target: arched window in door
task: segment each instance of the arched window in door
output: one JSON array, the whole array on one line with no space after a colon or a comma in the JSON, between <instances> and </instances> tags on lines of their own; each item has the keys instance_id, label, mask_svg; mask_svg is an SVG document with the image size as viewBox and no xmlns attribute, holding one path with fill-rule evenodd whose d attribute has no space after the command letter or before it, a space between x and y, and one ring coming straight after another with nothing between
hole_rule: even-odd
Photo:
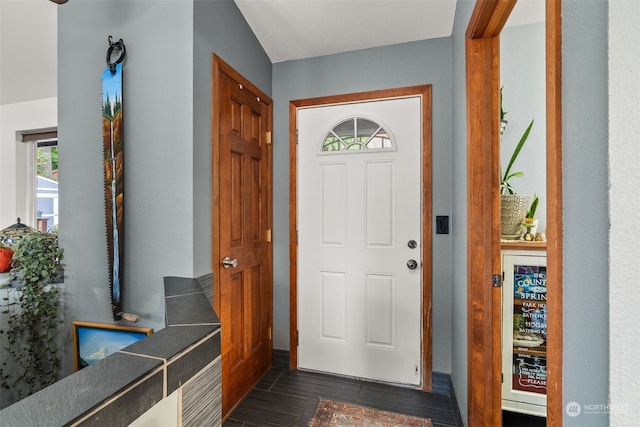
<instances>
[{"instance_id":1,"label":"arched window in door","mask_svg":"<svg viewBox=\"0 0 640 427\"><path fill-rule=\"evenodd\" d=\"M364 150L387 151L395 150L395 145L390 134L386 128L372 119L363 117L349 117L335 125L326 135L322 141L321 152L356 152Z\"/></svg>"}]
</instances>

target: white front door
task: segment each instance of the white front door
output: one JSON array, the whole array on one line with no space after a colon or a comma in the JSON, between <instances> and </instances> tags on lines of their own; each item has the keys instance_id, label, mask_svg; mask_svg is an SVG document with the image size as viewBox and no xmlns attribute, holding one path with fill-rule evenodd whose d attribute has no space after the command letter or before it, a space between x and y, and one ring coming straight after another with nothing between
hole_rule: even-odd
<instances>
[{"instance_id":1,"label":"white front door","mask_svg":"<svg viewBox=\"0 0 640 427\"><path fill-rule=\"evenodd\" d=\"M298 368L420 386L422 377L421 354L421 188L421 97L409 97L298 109L298 116L298 269Z\"/></svg>"}]
</instances>

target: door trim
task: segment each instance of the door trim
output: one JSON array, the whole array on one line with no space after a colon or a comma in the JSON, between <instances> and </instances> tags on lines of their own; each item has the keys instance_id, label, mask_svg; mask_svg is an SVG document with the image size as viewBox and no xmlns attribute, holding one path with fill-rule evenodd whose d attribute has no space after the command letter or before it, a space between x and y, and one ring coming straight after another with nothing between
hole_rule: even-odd
<instances>
[{"instance_id":1,"label":"door trim","mask_svg":"<svg viewBox=\"0 0 640 427\"><path fill-rule=\"evenodd\" d=\"M422 391L432 391L432 324L431 320L432 312L432 190L432 164L431 85L415 86L305 99L289 101L289 165L290 170L289 185L290 198L289 202L290 266L290 369L297 369L298 328L297 323L297 233L298 226L297 213L297 108L320 106L332 104L342 104L412 96L422 96L421 120L422 146L421 154L422 160L422 192L421 214L422 228L422 260L429 260L428 264L423 262L422 275L422 341L421 345L422 359Z\"/></svg>"},{"instance_id":2,"label":"door trim","mask_svg":"<svg viewBox=\"0 0 640 427\"><path fill-rule=\"evenodd\" d=\"M467 141L468 192L467 196L468 274L467 322L468 352L467 368L468 376L468 424L501 426L501 370L500 289L491 287L491 275L500 273L499 190L499 125L497 120L499 108L500 33L516 1L477 0L466 33ZM546 0L546 97L547 237L547 278L549 282L547 306L548 317L547 390L547 426L562 426L562 187L561 46L561 1ZM488 169L492 174L481 174Z\"/></svg>"}]
</instances>

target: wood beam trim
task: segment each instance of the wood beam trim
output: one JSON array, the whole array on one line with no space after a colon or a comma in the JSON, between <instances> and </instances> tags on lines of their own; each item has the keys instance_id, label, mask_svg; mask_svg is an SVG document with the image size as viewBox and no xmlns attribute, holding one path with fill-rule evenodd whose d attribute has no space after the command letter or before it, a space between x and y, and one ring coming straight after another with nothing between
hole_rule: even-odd
<instances>
[{"instance_id":1,"label":"wood beam trim","mask_svg":"<svg viewBox=\"0 0 640 427\"><path fill-rule=\"evenodd\" d=\"M211 244L212 256L211 260L213 277L217 280L220 276L220 225L219 221L220 203L220 192L219 181L220 159L219 153L220 139L220 106L218 100L219 96L217 92L221 86L222 70L224 63L218 55L212 54L212 71L211 94L212 103L211 124L211 134L212 194L211 198L212 208L211 222L212 236ZM214 294L213 301L214 310L219 316L221 312L220 300L221 302L220 287L214 285L213 290Z\"/></svg>"},{"instance_id":2,"label":"wood beam trim","mask_svg":"<svg viewBox=\"0 0 640 427\"><path fill-rule=\"evenodd\" d=\"M473 40L483 38L489 22L497 5L497 0L477 0L468 25L466 33L466 38Z\"/></svg>"},{"instance_id":3,"label":"wood beam trim","mask_svg":"<svg viewBox=\"0 0 640 427\"><path fill-rule=\"evenodd\" d=\"M298 360L298 337L297 314L297 261L298 239L297 232L298 228L297 221L297 115L297 108L301 107L301 102L292 100L289 104L289 213L289 231L290 241L289 245L290 263L290 290L289 297L290 339L290 354L289 367L293 370L297 370Z\"/></svg>"},{"instance_id":4,"label":"wood beam trim","mask_svg":"<svg viewBox=\"0 0 640 427\"><path fill-rule=\"evenodd\" d=\"M499 38L466 39L467 73L467 157L468 173L467 214L469 219L467 224L468 248L467 258L468 272L468 349L469 425L500 425L501 390L499 381L500 375L500 288L492 288L492 276L500 272L500 245L494 236L499 236L499 199L498 195L499 147L499 124L495 117L499 117Z\"/></svg>"},{"instance_id":5,"label":"wood beam trim","mask_svg":"<svg viewBox=\"0 0 640 427\"><path fill-rule=\"evenodd\" d=\"M546 0L547 93L547 196L548 234L551 238L548 243L548 279L553 285L549 292L548 311L549 318L548 331L549 352L547 362L548 371L547 386L547 426L561 426L563 413L562 398L562 255L563 251L562 230L562 184L561 57L561 3L556 0ZM468 222L469 232L468 253L473 253L474 257L468 256L469 278L468 308L469 312L468 325L469 421L470 425L501 425L500 415L500 394L499 390L493 406L481 397L481 392L486 391L486 396L496 396L496 390L486 389L484 384L477 390L471 388L473 383L487 378L476 371L485 368L482 357L474 357L472 347L499 349L500 335L496 331L495 318L489 319L486 312L475 313L474 310L486 308L487 295L481 288L477 289L474 276L479 276L478 280L486 279L486 267L485 263L474 264L477 257L484 257L498 250L485 236L472 234L470 224L482 221L470 211L474 200L483 196L468 194ZM476 154L482 158L483 153L478 153L472 143L478 135L482 136L483 117L473 117L473 104L484 104L489 111L492 107L487 104L486 94L470 83L470 66L477 73L484 73L497 79L499 74L499 55L494 65L498 67L493 69L488 65L487 54L481 55L468 47L473 46L472 41L483 39L496 39L515 3L502 5L500 0L477 0L467 31L467 99L468 163ZM472 327L475 321L488 327L493 323L493 345L487 345L486 337ZM471 184L474 173L470 168L468 175L468 191L472 192L475 185L487 185L482 179ZM500 354L489 354L484 356L491 359L497 356L499 366ZM498 306L500 300L492 298L494 308ZM496 376L488 381L501 377L499 367ZM489 408L493 414L487 415Z\"/></svg>"},{"instance_id":6,"label":"wood beam trim","mask_svg":"<svg viewBox=\"0 0 640 427\"><path fill-rule=\"evenodd\" d=\"M562 382L563 339L562 322L563 304L562 300L563 288L563 272L562 199L562 142L561 49L562 40L561 23L561 2L554 0L546 0L546 76L546 117L547 127L546 131L547 209L547 279L550 284L547 303L548 319L547 339L549 351L547 355L547 426L562 426L563 407Z\"/></svg>"},{"instance_id":7,"label":"wood beam trim","mask_svg":"<svg viewBox=\"0 0 640 427\"><path fill-rule=\"evenodd\" d=\"M472 39L489 38L498 36L502 30L516 3L516 0L478 0L474 8L466 33L467 38Z\"/></svg>"},{"instance_id":8,"label":"wood beam trim","mask_svg":"<svg viewBox=\"0 0 640 427\"><path fill-rule=\"evenodd\" d=\"M423 262L422 271L422 364L422 391L432 392L432 363L433 359L432 338L432 329L433 285L432 281L433 273L433 240L431 223L433 223L432 213L432 174L433 170L432 147L432 85L424 85L416 94L421 96L421 120L422 152L421 156L422 180L422 211L421 215L422 233L422 259L430 262ZM419 89L415 87L410 90Z\"/></svg>"}]
</instances>

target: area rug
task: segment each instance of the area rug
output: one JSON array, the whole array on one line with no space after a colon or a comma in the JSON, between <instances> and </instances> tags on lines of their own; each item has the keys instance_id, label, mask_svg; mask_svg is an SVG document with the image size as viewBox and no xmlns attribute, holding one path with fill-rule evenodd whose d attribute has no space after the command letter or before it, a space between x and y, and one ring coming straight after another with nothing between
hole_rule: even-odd
<instances>
[{"instance_id":1,"label":"area rug","mask_svg":"<svg viewBox=\"0 0 640 427\"><path fill-rule=\"evenodd\" d=\"M361 427L432 427L431 421L427 419L394 413L387 411L379 410L354 404L339 402L330 400L320 399L315 413L312 419L308 425L310 427L331 427L338 426Z\"/></svg>"}]
</instances>

